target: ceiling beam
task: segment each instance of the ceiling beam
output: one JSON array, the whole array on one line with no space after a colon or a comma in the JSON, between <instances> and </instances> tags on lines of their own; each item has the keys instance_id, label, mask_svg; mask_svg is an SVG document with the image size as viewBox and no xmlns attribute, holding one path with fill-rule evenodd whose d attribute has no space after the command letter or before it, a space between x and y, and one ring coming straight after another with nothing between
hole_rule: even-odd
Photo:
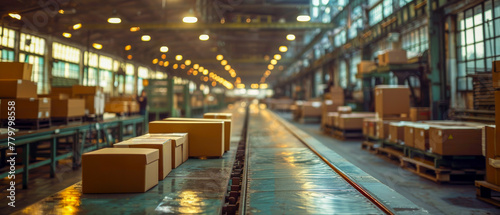
<instances>
[{"instance_id":1,"label":"ceiling beam","mask_svg":"<svg viewBox=\"0 0 500 215\"><path fill-rule=\"evenodd\" d=\"M93 30L117 30L130 29L130 27L139 26L143 30L149 29L150 30L200 30L226 29L233 30L237 29L241 30L260 29L267 29L271 30L278 29L301 29L305 30L320 29L332 29L336 26L332 23L305 23L295 22L293 23L227 23L223 24L217 23L198 23L194 24L176 23L157 23L115 24L84 24L82 29Z\"/></svg>"}]
</instances>

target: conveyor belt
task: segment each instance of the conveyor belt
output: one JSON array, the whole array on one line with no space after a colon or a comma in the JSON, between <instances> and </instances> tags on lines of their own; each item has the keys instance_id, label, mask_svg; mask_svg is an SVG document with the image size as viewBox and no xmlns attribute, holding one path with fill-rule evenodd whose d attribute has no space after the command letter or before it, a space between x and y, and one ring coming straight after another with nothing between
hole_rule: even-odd
<instances>
[{"instance_id":1,"label":"conveyor belt","mask_svg":"<svg viewBox=\"0 0 500 215\"><path fill-rule=\"evenodd\" d=\"M319 214L323 213L338 214L386 214L346 181L281 124L266 109L256 113L251 114L250 118L248 151L249 149L246 204L246 214L260 213L269 214Z\"/></svg>"}]
</instances>

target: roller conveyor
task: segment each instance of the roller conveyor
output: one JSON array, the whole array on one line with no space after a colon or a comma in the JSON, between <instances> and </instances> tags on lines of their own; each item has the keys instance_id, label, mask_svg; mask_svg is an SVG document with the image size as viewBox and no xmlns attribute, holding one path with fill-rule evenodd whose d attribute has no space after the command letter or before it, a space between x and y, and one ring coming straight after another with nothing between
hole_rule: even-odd
<instances>
[{"instance_id":1,"label":"roller conveyor","mask_svg":"<svg viewBox=\"0 0 500 215\"><path fill-rule=\"evenodd\" d=\"M239 214L390 214L396 211L400 214L421 214L426 212L375 179L350 164L333 152L324 150L318 142L311 139L269 111L252 105L249 112L249 121L246 141L247 155L241 193ZM17 214L50 214L73 213L87 214L91 213L108 214L162 214L166 213L181 214L221 214L225 205L226 194L230 188L231 169L235 160L236 150L242 132L245 110L241 105L226 111L233 113L233 131L230 151L226 152L222 159L190 159L172 172L156 186L145 193L131 194L82 194L80 182L17 212ZM333 164L341 166L336 170L332 168ZM345 180L346 175L350 175L352 180ZM320 151L320 156L314 153ZM384 205L378 205L381 201Z\"/></svg>"}]
</instances>

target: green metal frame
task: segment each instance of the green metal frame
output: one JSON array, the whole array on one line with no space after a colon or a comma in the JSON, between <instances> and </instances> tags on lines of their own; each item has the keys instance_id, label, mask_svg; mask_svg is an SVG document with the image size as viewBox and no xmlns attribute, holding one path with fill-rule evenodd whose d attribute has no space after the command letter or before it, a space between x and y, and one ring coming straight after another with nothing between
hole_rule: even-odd
<instances>
[{"instance_id":1,"label":"green metal frame","mask_svg":"<svg viewBox=\"0 0 500 215\"><path fill-rule=\"evenodd\" d=\"M73 167L79 167L78 161L83 153L112 145L115 141L112 134L108 133L109 128L118 128L118 141L138 136L137 129L140 123L143 127L142 131L145 132L145 120L143 116L133 116L135 117L120 118L102 122L92 123L86 123L76 126L59 127L26 134L21 134L15 137L16 148L21 148L24 150L20 155L23 161L23 168L16 168L15 175L22 173L22 181L23 189L28 188L29 174L29 170L50 164L50 178L55 176L57 161L71 157L73 157ZM50 140L50 158L45 160L34 163L29 162L31 147L31 143ZM63 137L67 137L73 135L72 151L57 156L57 139ZM86 133L96 131L95 143L85 148L85 143L93 141L86 139ZM0 140L0 149L3 151L1 156L5 156L5 151L8 147L8 138ZM126 135L123 133L124 128L131 125L134 128L132 134ZM4 178L8 176L8 172L4 172L0 174L0 178ZM100 143L101 139L105 144ZM101 133L105 135L101 138Z\"/></svg>"}]
</instances>

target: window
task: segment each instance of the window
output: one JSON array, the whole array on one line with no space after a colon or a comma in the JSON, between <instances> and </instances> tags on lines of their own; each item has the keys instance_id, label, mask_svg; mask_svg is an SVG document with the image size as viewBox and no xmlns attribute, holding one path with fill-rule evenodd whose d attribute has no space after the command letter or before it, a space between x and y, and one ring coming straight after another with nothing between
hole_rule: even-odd
<instances>
[{"instance_id":1,"label":"window","mask_svg":"<svg viewBox=\"0 0 500 215\"><path fill-rule=\"evenodd\" d=\"M11 62L15 60L14 51L12 50L3 49L2 51L1 49L0 56L0 60L2 61Z\"/></svg>"},{"instance_id":2,"label":"window","mask_svg":"<svg viewBox=\"0 0 500 215\"><path fill-rule=\"evenodd\" d=\"M346 62L344 60L340 60L339 71L339 85L343 88L345 89L347 86L347 78L348 80L347 73Z\"/></svg>"},{"instance_id":3,"label":"window","mask_svg":"<svg viewBox=\"0 0 500 215\"><path fill-rule=\"evenodd\" d=\"M16 32L14 30L6 28L3 28L3 31L1 35L0 36L0 45L5 46L3 47L11 48L13 49L15 45L15 36ZM1 26L0 29L0 33L2 29L2 27Z\"/></svg>"},{"instance_id":4,"label":"window","mask_svg":"<svg viewBox=\"0 0 500 215\"><path fill-rule=\"evenodd\" d=\"M368 15L369 17L369 25L372 26L376 24L382 20L383 19L382 8L382 4L379 4L370 10Z\"/></svg>"},{"instance_id":5,"label":"window","mask_svg":"<svg viewBox=\"0 0 500 215\"><path fill-rule=\"evenodd\" d=\"M491 71L492 65L492 61L496 60L500 60L500 53L496 50L500 50L500 0L496 0L493 2L490 0L483 3L458 14L457 19L457 59L458 67L457 81L457 89L460 91L472 90L472 78L466 76L472 74Z\"/></svg>"},{"instance_id":6,"label":"window","mask_svg":"<svg viewBox=\"0 0 500 215\"><path fill-rule=\"evenodd\" d=\"M358 29L363 29L363 25L362 20L360 17L359 19L355 20L352 22L350 27L348 31L349 35L349 39L355 38L358 34Z\"/></svg>"},{"instance_id":7,"label":"window","mask_svg":"<svg viewBox=\"0 0 500 215\"><path fill-rule=\"evenodd\" d=\"M84 81L84 85L89 86L97 86L97 81L98 61L99 57L98 54L90 52L84 52L84 65L86 66L84 69L84 75L83 79Z\"/></svg>"},{"instance_id":8,"label":"window","mask_svg":"<svg viewBox=\"0 0 500 215\"><path fill-rule=\"evenodd\" d=\"M361 89L361 81L360 81L356 78L357 70L357 65L361 62L361 58L360 54L355 54L350 60L350 70L349 75L350 73L350 81L351 85L355 85L355 88L353 89L357 90Z\"/></svg>"},{"instance_id":9,"label":"window","mask_svg":"<svg viewBox=\"0 0 500 215\"><path fill-rule=\"evenodd\" d=\"M387 17L392 14L393 10L393 0L383 0L383 11L384 17Z\"/></svg>"},{"instance_id":10,"label":"window","mask_svg":"<svg viewBox=\"0 0 500 215\"><path fill-rule=\"evenodd\" d=\"M399 6L400 8L411 2L413 0L399 0Z\"/></svg>"},{"instance_id":11,"label":"window","mask_svg":"<svg viewBox=\"0 0 500 215\"><path fill-rule=\"evenodd\" d=\"M43 94L47 91L46 89L48 85L48 81L47 74L45 70L45 65L43 56L45 53L45 39L31 35L23 33L21 33L20 38L20 49L21 53L19 55L19 62L24 62L28 63L33 64L32 77L32 81L37 82L37 94Z\"/></svg>"},{"instance_id":12,"label":"window","mask_svg":"<svg viewBox=\"0 0 500 215\"><path fill-rule=\"evenodd\" d=\"M52 74L53 76L58 77L68 78L75 79L79 79L80 75L80 69L79 65L81 54L80 50L77 48L69 46L54 42L52 46L53 48L52 50L53 58L60 61L53 63Z\"/></svg>"},{"instance_id":13,"label":"window","mask_svg":"<svg viewBox=\"0 0 500 215\"><path fill-rule=\"evenodd\" d=\"M107 93L111 93L113 85L113 74L111 71L107 70L100 69L99 72L99 86L101 86L103 88L103 92Z\"/></svg>"},{"instance_id":14,"label":"window","mask_svg":"<svg viewBox=\"0 0 500 215\"><path fill-rule=\"evenodd\" d=\"M408 32L403 33L402 38L402 48L408 51L408 56L409 58L414 57L428 49L428 29L427 25L424 25L420 27L415 29Z\"/></svg>"},{"instance_id":15,"label":"window","mask_svg":"<svg viewBox=\"0 0 500 215\"><path fill-rule=\"evenodd\" d=\"M340 31L336 36L335 34L334 43L335 47L339 47L346 43L346 32L347 31L344 30Z\"/></svg>"},{"instance_id":16,"label":"window","mask_svg":"<svg viewBox=\"0 0 500 215\"><path fill-rule=\"evenodd\" d=\"M79 65L71 63L60 61L58 62L54 62L53 64L52 75L56 77L60 77L74 79L79 79L80 73L80 69Z\"/></svg>"}]
</instances>

